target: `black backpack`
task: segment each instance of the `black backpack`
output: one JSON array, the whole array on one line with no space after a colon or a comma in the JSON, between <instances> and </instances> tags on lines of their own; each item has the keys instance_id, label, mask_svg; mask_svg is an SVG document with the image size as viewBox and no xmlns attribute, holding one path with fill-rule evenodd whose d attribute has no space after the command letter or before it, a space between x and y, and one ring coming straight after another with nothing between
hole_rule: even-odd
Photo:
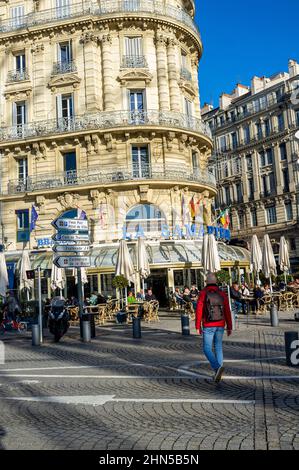
<instances>
[{"instance_id":1,"label":"black backpack","mask_svg":"<svg viewBox=\"0 0 299 470\"><path fill-rule=\"evenodd\" d=\"M204 304L204 317L206 322L216 322L221 321L225 319L224 314L224 299L219 291L207 291L207 292Z\"/></svg>"}]
</instances>

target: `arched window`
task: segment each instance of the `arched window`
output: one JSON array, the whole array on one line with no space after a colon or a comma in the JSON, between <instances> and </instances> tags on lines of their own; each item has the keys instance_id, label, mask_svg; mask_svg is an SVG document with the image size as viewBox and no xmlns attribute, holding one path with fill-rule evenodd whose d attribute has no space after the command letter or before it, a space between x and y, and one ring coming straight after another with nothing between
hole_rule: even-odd
<instances>
[{"instance_id":1,"label":"arched window","mask_svg":"<svg viewBox=\"0 0 299 470\"><path fill-rule=\"evenodd\" d=\"M135 234L142 231L146 234L154 235L158 233L157 232L161 233L163 223L166 224L166 219L162 211L157 206L149 204L141 204L130 209L126 216L126 226L127 232L131 235Z\"/></svg>"}]
</instances>

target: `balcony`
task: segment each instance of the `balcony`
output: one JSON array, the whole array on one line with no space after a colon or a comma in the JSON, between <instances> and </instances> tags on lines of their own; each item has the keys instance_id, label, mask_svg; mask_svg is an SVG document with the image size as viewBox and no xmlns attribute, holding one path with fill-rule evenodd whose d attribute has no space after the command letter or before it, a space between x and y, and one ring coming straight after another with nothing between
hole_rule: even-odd
<instances>
[{"instance_id":1,"label":"balcony","mask_svg":"<svg viewBox=\"0 0 299 470\"><path fill-rule=\"evenodd\" d=\"M121 13L126 14L141 14L156 15L165 19L169 19L177 21L192 29L196 34L200 36L199 31L192 17L185 10L181 10L170 6L166 6L162 0L102 0L100 4L94 0L85 1L71 5L30 13L21 17L4 20L0 22L0 33L8 33L19 30L26 29L56 22L64 22L67 20L77 18L79 19L87 15L95 17L102 17L105 15L117 14Z\"/></svg>"},{"instance_id":2,"label":"balcony","mask_svg":"<svg viewBox=\"0 0 299 470\"><path fill-rule=\"evenodd\" d=\"M21 193L51 190L60 190L65 187L72 186L108 185L113 184L128 183L138 181L165 181L191 183L212 187L216 192L216 181L214 175L209 172L194 172L190 169L186 168L180 168L176 165L171 164L165 165L154 165L144 164L140 166L124 167L117 167L107 170L100 170L98 166L86 169L52 174L44 174L33 177L27 177L26 181L13 180L9 181L6 192L1 194L10 195L16 195Z\"/></svg>"},{"instance_id":3,"label":"balcony","mask_svg":"<svg viewBox=\"0 0 299 470\"><path fill-rule=\"evenodd\" d=\"M74 72L73 73L77 72L77 67L74 61L71 61L67 62L57 62L53 64L53 68L52 75L56 75L70 73Z\"/></svg>"},{"instance_id":4,"label":"balcony","mask_svg":"<svg viewBox=\"0 0 299 470\"><path fill-rule=\"evenodd\" d=\"M187 69L183 67L182 66L180 73L181 79L188 81L192 81L192 76L191 72Z\"/></svg>"},{"instance_id":5,"label":"balcony","mask_svg":"<svg viewBox=\"0 0 299 470\"><path fill-rule=\"evenodd\" d=\"M147 60L146 60L145 56L141 55L142 56L132 56L124 55L122 61L121 69L122 68L148 68Z\"/></svg>"},{"instance_id":6,"label":"balcony","mask_svg":"<svg viewBox=\"0 0 299 470\"><path fill-rule=\"evenodd\" d=\"M29 80L29 73L27 69L23 69L21 70L17 70L9 71L7 77L7 83L11 83L24 81Z\"/></svg>"},{"instance_id":7,"label":"balcony","mask_svg":"<svg viewBox=\"0 0 299 470\"><path fill-rule=\"evenodd\" d=\"M212 140L212 135L209 127L198 118L178 113L167 111L163 112L156 110L150 110L148 111L121 111L101 112L93 114L88 114L66 118L54 119L34 122L18 126L6 127L0 128L0 143L6 143L10 141L25 140L69 133L75 133L87 131L93 131L134 126L135 127L161 127L183 129L192 132L198 133Z\"/></svg>"}]
</instances>

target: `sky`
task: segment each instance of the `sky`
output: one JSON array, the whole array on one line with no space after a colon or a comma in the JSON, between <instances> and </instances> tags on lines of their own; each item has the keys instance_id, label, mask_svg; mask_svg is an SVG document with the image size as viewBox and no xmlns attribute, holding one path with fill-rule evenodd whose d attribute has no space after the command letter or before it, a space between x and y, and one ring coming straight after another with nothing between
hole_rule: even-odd
<instances>
[{"instance_id":1,"label":"sky","mask_svg":"<svg viewBox=\"0 0 299 470\"><path fill-rule=\"evenodd\" d=\"M248 86L253 76L270 76L281 71L287 71L289 58L299 61L299 0L195 0L196 6L196 20L201 32L204 50L199 69L201 100L202 105L206 102L218 106L220 93L230 93L238 82Z\"/></svg>"}]
</instances>

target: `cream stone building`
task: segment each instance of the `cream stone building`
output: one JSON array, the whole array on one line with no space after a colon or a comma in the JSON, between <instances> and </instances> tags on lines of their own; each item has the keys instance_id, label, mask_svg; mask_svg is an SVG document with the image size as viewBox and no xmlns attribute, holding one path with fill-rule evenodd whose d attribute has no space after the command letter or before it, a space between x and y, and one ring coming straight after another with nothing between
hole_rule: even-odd
<instances>
[{"instance_id":1,"label":"cream stone building","mask_svg":"<svg viewBox=\"0 0 299 470\"><path fill-rule=\"evenodd\" d=\"M299 128L299 64L294 60L289 60L288 71L275 74L270 77L253 77L250 87L238 84L233 92L220 97L219 107L214 109L208 105L204 106L202 113L203 121L209 125L214 137L215 151L213 160L218 183L217 206L222 209L230 208L232 236L249 242L253 234L257 234L261 241L266 231L270 236L274 250L278 259L280 237L284 235L289 245L292 271L299 273L299 145L294 136Z\"/></svg>"},{"instance_id":2,"label":"cream stone building","mask_svg":"<svg viewBox=\"0 0 299 470\"><path fill-rule=\"evenodd\" d=\"M171 228L182 223L182 200L188 203L193 196L203 203L205 224L212 225L211 202L216 193L215 177L208 171L208 161L212 151L212 136L209 127L201 121L198 75L198 66L202 53L202 44L199 31L194 21L194 0L106 0L77 2L69 0L0 1L1 113L0 143L1 159L1 210L2 240L8 260L13 262L25 247L31 251L34 266L51 267L51 237L54 232L50 222L65 211L83 210L90 222L93 266L89 271L90 289L110 292L118 240L123 237L124 229L136 219L145 229L151 251L159 250L152 257L153 276L160 280L155 283L173 287L178 281L174 275L175 268L179 269L182 283L196 278L185 270L200 267L200 259L183 255L172 258L173 248L165 247L170 253L169 258L162 253L158 233L164 223ZM30 217L32 205L38 211L38 220L34 230L30 232ZM187 250L182 239L182 253ZM48 290L44 284L43 295ZM152 224L147 232L148 223Z\"/></svg>"}]
</instances>

